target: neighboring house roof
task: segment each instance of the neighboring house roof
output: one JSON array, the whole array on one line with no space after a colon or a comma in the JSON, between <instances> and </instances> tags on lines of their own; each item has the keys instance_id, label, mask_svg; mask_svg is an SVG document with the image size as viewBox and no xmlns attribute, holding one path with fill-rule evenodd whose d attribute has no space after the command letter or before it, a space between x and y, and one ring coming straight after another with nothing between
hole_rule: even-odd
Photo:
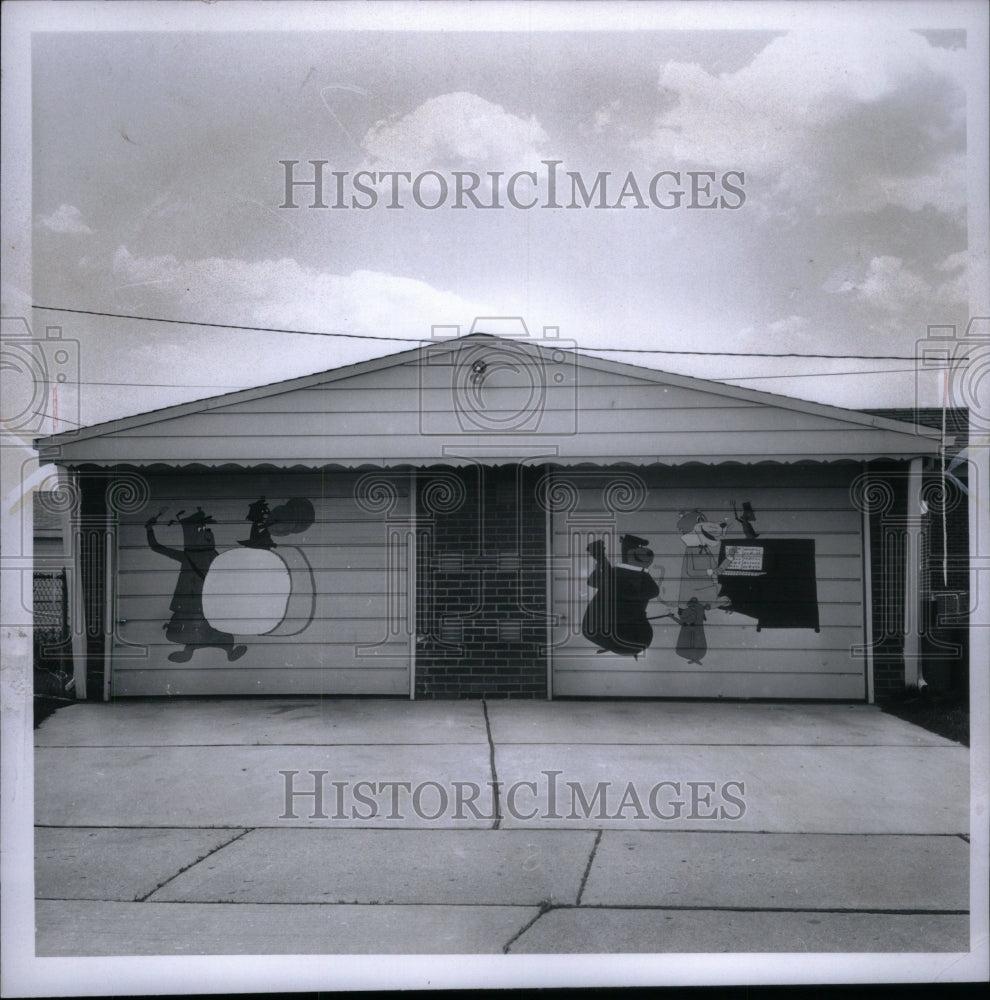
<instances>
[{"instance_id":1,"label":"neighboring house roof","mask_svg":"<svg viewBox=\"0 0 990 1000\"><path fill-rule=\"evenodd\" d=\"M939 432L874 415L580 354L551 345L476 333L324 372L122 418L37 440L41 459L66 465L205 466L343 467L524 462L544 464L617 464L829 461L938 454Z\"/></svg>"}]
</instances>

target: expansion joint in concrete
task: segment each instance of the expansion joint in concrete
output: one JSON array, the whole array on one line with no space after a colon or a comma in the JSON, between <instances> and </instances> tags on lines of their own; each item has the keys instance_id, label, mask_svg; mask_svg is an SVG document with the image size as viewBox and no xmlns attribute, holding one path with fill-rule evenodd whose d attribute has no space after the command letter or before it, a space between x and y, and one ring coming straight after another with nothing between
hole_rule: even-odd
<instances>
[{"instance_id":1,"label":"expansion joint in concrete","mask_svg":"<svg viewBox=\"0 0 990 1000\"><path fill-rule=\"evenodd\" d=\"M589 854L585 869L583 873L576 899L576 905L580 905L586 883L590 874L592 867L602 836L603 831L599 828Z\"/></svg>"},{"instance_id":2,"label":"expansion joint in concrete","mask_svg":"<svg viewBox=\"0 0 990 1000\"><path fill-rule=\"evenodd\" d=\"M494 817L492 829L497 831L500 827L502 817L500 803L500 788L498 780L495 758L495 748L487 706L487 701L483 698L481 702L486 726L486 731L489 747L491 782L493 801L493 813Z\"/></svg>"},{"instance_id":3,"label":"expansion joint in concrete","mask_svg":"<svg viewBox=\"0 0 990 1000\"><path fill-rule=\"evenodd\" d=\"M558 907L547 899L540 902L538 912L517 931L502 947L502 952L507 954L510 950L512 945L534 926L539 919L546 913Z\"/></svg>"},{"instance_id":4,"label":"expansion joint in concrete","mask_svg":"<svg viewBox=\"0 0 990 1000\"><path fill-rule=\"evenodd\" d=\"M142 896L137 898L135 902L144 902L170 882L196 865L220 851L252 831L253 828L242 829L230 839L210 850L189 864L182 867Z\"/></svg>"}]
</instances>

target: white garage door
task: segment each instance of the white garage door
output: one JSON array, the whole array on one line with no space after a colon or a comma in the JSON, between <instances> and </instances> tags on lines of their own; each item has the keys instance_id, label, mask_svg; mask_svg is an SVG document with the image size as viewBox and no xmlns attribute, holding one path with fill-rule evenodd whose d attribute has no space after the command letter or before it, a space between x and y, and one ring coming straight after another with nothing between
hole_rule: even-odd
<instances>
[{"instance_id":1,"label":"white garage door","mask_svg":"<svg viewBox=\"0 0 990 1000\"><path fill-rule=\"evenodd\" d=\"M325 474L212 474L150 478L152 494L143 511L122 516L117 532L115 621L111 695L256 694L409 694L412 611L409 600L409 488L404 475L337 473Z\"/></svg>"},{"instance_id":2,"label":"white garage door","mask_svg":"<svg viewBox=\"0 0 990 1000\"><path fill-rule=\"evenodd\" d=\"M551 651L553 696L610 696L865 699L865 662L858 647L864 640L861 518L849 501L848 484L854 472L844 468L764 469L721 467L608 473L563 470L553 475L559 495L571 498L552 514L552 611L556 620ZM644 575L642 552L628 546L623 563L622 536L645 542L653 557ZM587 549L597 538L600 543L597 560Z\"/></svg>"}]
</instances>

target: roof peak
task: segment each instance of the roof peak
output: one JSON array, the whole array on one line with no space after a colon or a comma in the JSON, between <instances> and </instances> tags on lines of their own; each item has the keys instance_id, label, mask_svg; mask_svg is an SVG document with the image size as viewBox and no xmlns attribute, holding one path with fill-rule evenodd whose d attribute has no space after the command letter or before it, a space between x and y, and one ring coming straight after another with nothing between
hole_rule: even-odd
<instances>
[{"instance_id":1,"label":"roof peak","mask_svg":"<svg viewBox=\"0 0 990 1000\"><path fill-rule=\"evenodd\" d=\"M208 410L213 410L261 398L318 386L330 387L334 384L402 365L422 363L427 354L447 346L453 349L466 342L492 342L522 349L534 349L559 362L557 351L565 351L573 357L574 366L637 380L640 384L659 383L747 402L840 419L863 426L903 430L905 422L862 411L665 371L657 368L604 358L586 352L597 348L580 348L572 341L555 337L558 327L543 327L546 337L532 336L522 319L509 324L510 333L496 333L477 327L497 321L490 318L478 318L468 333L451 336L424 338L411 348L275 382L171 405L93 424L35 440L35 447L44 452L65 444ZM460 328L451 326L446 328L452 331Z\"/></svg>"}]
</instances>

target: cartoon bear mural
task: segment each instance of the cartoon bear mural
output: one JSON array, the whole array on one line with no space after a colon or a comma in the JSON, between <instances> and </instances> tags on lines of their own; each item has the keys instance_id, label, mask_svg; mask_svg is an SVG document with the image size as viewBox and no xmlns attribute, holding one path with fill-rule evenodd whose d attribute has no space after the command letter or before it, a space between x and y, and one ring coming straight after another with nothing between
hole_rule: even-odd
<instances>
[{"instance_id":1,"label":"cartoon bear mural","mask_svg":"<svg viewBox=\"0 0 990 1000\"><path fill-rule=\"evenodd\" d=\"M271 511L264 496L250 505L247 519L252 523L250 539L238 543L245 547L218 553L211 525L217 522L200 508L187 518L181 509L169 525L179 522L184 533L182 550L160 545L153 530L165 508L145 523L148 546L154 551L181 564L170 607L173 616L164 626L166 638L184 647L168 655L170 662L188 662L199 648L219 648L226 652L228 661L236 661L248 650L246 644L235 645L234 635L293 635L307 627L313 617L315 597L313 574L303 551L295 546L283 548L278 555L270 550L277 547L270 534L281 536L303 532L316 520L312 502L296 497Z\"/></svg>"},{"instance_id":2,"label":"cartoon bear mural","mask_svg":"<svg viewBox=\"0 0 990 1000\"><path fill-rule=\"evenodd\" d=\"M707 611L711 610L711 605L700 603L697 597L692 596L685 607L679 609L678 614L672 617L680 626L675 652L689 663L700 665L707 650L707 639L704 626Z\"/></svg>"},{"instance_id":3,"label":"cartoon bear mural","mask_svg":"<svg viewBox=\"0 0 990 1000\"><path fill-rule=\"evenodd\" d=\"M727 606L732 602L721 596L717 574L720 546L727 529L727 521L713 522L698 508L680 513L677 523L677 530L685 547L682 563L677 605L682 611L687 608L692 598L702 605Z\"/></svg>"},{"instance_id":4,"label":"cartoon bear mural","mask_svg":"<svg viewBox=\"0 0 990 1000\"><path fill-rule=\"evenodd\" d=\"M721 593L718 575L720 548L728 526L726 519L717 522L711 521L699 508L680 512L677 523L677 530L685 547L682 563L677 602L677 614L672 618L681 626L675 648L676 654L690 663L700 665L708 649L705 630L706 614L714 608L731 611L731 600Z\"/></svg>"},{"instance_id":5,"label":"cartoon bear mural","mask_svg":"<svg viewBox=\"0 0 990 1000\"><path fill-rule=\"evenodd\" d=\"M229 661L238 660L247 650L246 645L234 645L234 635L214 628L203 614L203 588L210 568L218 554L213 533L209 526L216 521L198 508L194 514L184 517L181 509L169 524L180 523L183 534L183 548L179 550L162 545L157 541L154 528L164 509L145 523L147 542L152 551L180 563L180 569L170 606L172 617L163 627L168 640L183 645L182 649L169 654L168 659L173 662L188 662L197 649L213 647L224 649Z\"/></svg>"},{"instance_id":6,"label":"cartoon bear mural","mask_svg":"<svg viewBox=\"0 0 990 1000\"><path fill-rule=\"evenodd\" d=\"M653 629L646 615L646 604L660 594L660 587L647 570L653 561L653 553L647 546L647 540L633 535L623 535L620 539L623 562L615 566L608 560L603 540L592 541L586 548L597 564L588 579L588 585L597 589L585 612L582 623L582 634L599 648L598 653L611 652L636 658L653 642Z\"/></svg>"},{"instance_id":7,"label":"cartoon bear mural","mask_svg":"<svg viewBox=\"0 0 990 1000\"><path fill-rule=\"evenodd\" d=\"M735 520L743 527L743 540L727 539L728 519L713 523L700 509L680 512L676 528L685 546L675 620L681 625L675 652L690 663L700 665L708 649L705 626L711 611L727 625L731 615L733 624L753 624L757 632L767 628L809 628L819 632L814 539L761 538L754 526L756 515L751 503L743 500L741 515L734 499L731 504Z\"/></svg>"}]
</instances>

